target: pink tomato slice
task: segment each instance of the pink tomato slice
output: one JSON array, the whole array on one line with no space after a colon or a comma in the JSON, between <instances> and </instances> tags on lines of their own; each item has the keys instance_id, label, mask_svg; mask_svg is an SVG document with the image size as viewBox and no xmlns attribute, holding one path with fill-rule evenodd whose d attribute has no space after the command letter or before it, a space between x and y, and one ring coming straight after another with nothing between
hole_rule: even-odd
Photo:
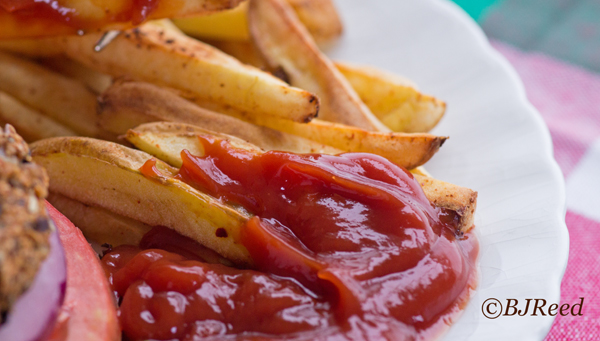
<instances>
[{"instance_id":1,"label":"pink tomato slice","mask_svg":"<svg viewBox=\"0 0 600 341\"><path fill-rule=\"evenodd\" d=\"M67 268L67 284L65 300L60 310L56 325L49 341L78 341L82 340L93 341L117 341L121 339L121 333L118 321L115 301L97 255L78 228L48 202L47 207L50 216L56 225L66 258Z\"/></svg>"}]
</instances>

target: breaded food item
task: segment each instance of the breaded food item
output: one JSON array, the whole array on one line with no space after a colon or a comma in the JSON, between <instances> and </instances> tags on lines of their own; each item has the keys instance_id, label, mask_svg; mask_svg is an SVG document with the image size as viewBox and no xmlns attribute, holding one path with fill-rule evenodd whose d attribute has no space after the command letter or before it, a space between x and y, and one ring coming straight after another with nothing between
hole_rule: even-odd
<instances>
[{"instance_id":1,"label":"breaded food item","mask_svg":"<svg viewBox=\"0 0 600 341\"><path fill-rule=\"evenodd\" d=\"M33 163L28 145L16 132L12 126L6 125L0 132L0 312L7 312L23 292L28 289L34 279L40 265L49 252L49 237L52 225L45 208L44 200L47 195L48 181L48 176L43 168Z\"/></svg>"}]
</instances>

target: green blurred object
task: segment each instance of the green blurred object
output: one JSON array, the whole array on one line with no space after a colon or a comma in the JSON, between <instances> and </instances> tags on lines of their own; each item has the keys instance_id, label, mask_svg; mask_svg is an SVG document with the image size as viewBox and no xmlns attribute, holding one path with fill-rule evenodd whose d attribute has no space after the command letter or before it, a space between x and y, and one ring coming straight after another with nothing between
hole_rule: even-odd
<instances>
[{"instance_id":1,"label":"green blurred object","mask_svg":"<svg viewBox=\"0 0 600 341\"><path fill-rule=\"evenodd\" d=\"M496 3L500 2L502 0L452 0L462 8L473 18L478 22L487 9Z\"/></svg>"},{"instance_id":2,"label":"green blurred object","mask_svg":"<svg viewBox=\"0 0 600 341\"><path fill-rule=\"evenodd\" d=\"M503 41L526 51L537 51L587 68L600 73L600 0L451 0L461 7L473 18L479 23L488 37L494 40Z\"/></svg>"}]
</instances>

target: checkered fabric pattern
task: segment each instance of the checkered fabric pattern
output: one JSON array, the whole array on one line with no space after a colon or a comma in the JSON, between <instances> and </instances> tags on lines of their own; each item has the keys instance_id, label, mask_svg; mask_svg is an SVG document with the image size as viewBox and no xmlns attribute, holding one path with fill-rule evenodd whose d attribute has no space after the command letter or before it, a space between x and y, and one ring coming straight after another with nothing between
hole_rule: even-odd
<instances>
[{"instance_id":1,"label":"checkered fabric pattern","mask_svg":"<svg viewBox=\"0 0 600 341\"><path fill-rule=\"evenodd\" d=\"M492 43L510 62L522 78L529 99L541 114L548 126L553 140L555 157L565 176L567 192L567 213L566 222L570 235L570 254L567 268L561 289L561 302L565 303L578 301L580 296L585 298L583 316L557 316L550 332L546 338L547 341L570 340L600 340L600 291L598 287L600 283L600 75L566 63L537 52L524 52L503 43L496 42Z\"/></svg>"}]
</instances>

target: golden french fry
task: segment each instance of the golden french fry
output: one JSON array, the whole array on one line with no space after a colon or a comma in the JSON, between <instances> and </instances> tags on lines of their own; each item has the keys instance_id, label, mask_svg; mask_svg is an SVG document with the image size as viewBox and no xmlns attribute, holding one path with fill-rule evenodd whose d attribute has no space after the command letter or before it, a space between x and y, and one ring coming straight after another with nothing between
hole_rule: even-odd
<instances>
[{"instance_id":1,"label":"golden french fry","mask_svg":"<svg viewBox=\"0 0 600 341\"><path fill-rule=\"evenodd\" d=\"M138 169L152 156L114 143L89 138L71 137L41 140L32 145L32 154L34 161L45 168L50 178L49 190L85 204L103 208L107 210L152 226L160 225L172 228L181 234L189 237L214 250L226 258L240 264L251 264L252 262L246 249L239 242L239 232L249 217L248 213L230 207L211 197L172 177L177 170L160 161L155 164L164 177L160 179L153 179L145 177ZM228 237L223 237L223 233L216 233L217 229L225 229Z\"/></svg>"},{"instance_id":2,"label":"golden french fry","mask_svg":"<svg viewBox=\"0 0 600 341\"><path fill-rule=\"evenodd\" d=\"M73 136L77 135L74 131L56 122L33 109L21 103L11 96L3 92L0 92L0 122L4 124L8 123L14 126L17 131L26 141L31 142L46 138L62 136Z\"/></svg>"},{"instance_id":3,"label":"golden french fry","mask_svg":"<svg viewBox=\"0 0 600 341\"><path fill-rule=\"evenodd\" d=\"M234 57L243 63L262 69L267 69L268 67L265 60L257 50L251 41L237 41L215 40L202 39L203 41ZM275 74L273 75L277 76L279 75Z\"/></svg>"},{"instance_id":4,"label":"golden french fry","mask_svg":"<svg viewBox=\"0 0 600 341\"><path fill-rule=\"evenodd\" d=\"M177 27L190 36L201 38L206 38L230 41L245 41L249 40L249 36L247 18L248 0L236 7L236 8L212 14L200 16L194 16L172 20Z\"/></svg>"},{"instance_id":5,"label":"golden french fry","mask_svg":"<svg viewBox=\"0 0 600 341\"><path fill-rule=\"evenodd\" d=\"M347 152L364 152L376 154L387 158L391 161L408 169L412 169L422 165L430 159L439 149L448 137L439 136L423 133L374 132L347 125L323 121L319 119L315 119L306 124L293 122L288 120L257 116L244 116L232 111L222 111L227 114L257 125L263 126L299 136Z\"/></svg>"},{"instance_id":6,"label":"golden french fry","mask_svg":"<svg viewBox=\"0 0 600 341\"><path fill-rule=\"evenodd\" d=\"M137 82L118 82L109 88L99 99L98 118L100 127L115 135L125 134L127 130L144 123L159 121L165 121L187 123L209 130L238 137L256 145L266 150L277 150L301 153L336 153L340 151L331 147L294 135L281 132L270 128L257 126L235 118L204 109L178 96L173 92L149 83Z\"/></svg>"},{"instance_id":7,"label":"golden french fry","mask_svg":"<svg viewBox=\"0 0 600 341\"><path fill-rule=\"evenodd\" d=\"M96 125L96 96L81 83L77 81L51 71L31 62L0 52L0 90L8 94L28 106L35 109L74 131L79 135L92 136L99 136L99 130Z\"/></svg>"},{"instance_id":8,"label":"golden french fry","mask_svg":"<svg viewBox=\"0 0 600 341\"><path fill-rule=\"evenodd\" d=\"M186 149L194 155L204 155L204 150L197 137L199 135L209 135L228 141L235 147L254 151L258 153L263 152L257 146L232 136L211 131L194 126L185 124L162 122L155 122L141 125L135 128L128 130L126 137L127 140L139 149L144 151L158 158L175 167L181 167L181 158L179 154L182 150Z\"/></svg>"},{"instance_id":9,"label":"golden french fry","mask_svg":"<svg viewBox=\"0 0 600 341\"><path fill-rule=\"evenodd\" d=\"M112 247L116 247L120 245L139 245L144 235L150 231L153 227L140 222L117 214L102 208L88 205L82 203L59 194L50 192L48 196L47 200L79 228L87 239L100 245L107 244ZM194 252L201 256L205 262L223 264L229 266L235 266L230 261L222 257L217 253L201 245L197 245Z\"/></svg>"},{"instance_id":10,"label":"golden french fry","mask_svg":"<svg viewBox=\"0 0 600 341\"><path fill-rule=\"evenodd\" d=\"M157 129L152 125L159 124L169 124L164 122L158 122L144 124L132 129L127 132L126 139L137 148L152 155L165 162L175 167L181 167L182 163L181 158L178 153L185 149L194 155L204 155L204 150L197 137L191 131L178 131L177 127L182 127L182 124L171 124L169 125L178 133L159 131L151 131Z\"/></svg>"},{"instance_id":11,"label":"golden french fry","mask_svg":"<svg viewBox=\"0 0 600 341\"><path fill-rule=\"evenodd\" d=\"M305 124L299 124L284 120L274 120L267 125L276 126L283 131L301 136L349 152L366 152L380 155L401 166L410 169L423 165L436 153L447 138L424 133L420 134L392 133L372 132L349 126L318 120Z\"/></svg>"},{"instance_id":12,"label":"golden french fry","mask_svg":"<svg viewBox=\"0 0 600 341\"><path fill-rule=\"evenodd\" d=\"M0 51L4 51L16 54L21 56L33 58L39 58L60 56L62 53L62 48L56 44L54 40L48 39L23 39L1 40L0 38Z\"/></svg>"},{"instance_id":13,"label":"golden french fry","mask_svg":"<svg viewBox=\"0 0 600 341\"><path fill-rule=\"evenodd\" d=\"M315 93L319 96L321 107L319 114L320 119L354 126L371 131L389 131L371 112L333 64L318 48L289 5L283 0L254 0L250 2L248 15L250 32L254 42L272 70L282 70L291 84Z\"/></svg>"},{"instance_id":14,"label":"golden french fry","mask_svg":"<svg viewBox=\"0 0 600 341\"><path fill-rule=\"evenodd\" d=\"M26 38L22 39L0 39L0 51L4 51L30 58L44 58L63 57L63 48L58 44L57 44L55 39L47 38L48 39L40 38ZM164 19L160 20L153 20L151 23L162 28L176 31L181 33L181 30L168 19Z\"/></svg>"},{"instance_id":15,"label":"golden french fry","mask_svg":"<svg viewBox=\"0 0 600 341\"><path fill-rule=\"evenodd\" d=\"M448 209L457 213L459 221L458 227L460 232L466 232L473 227L474 221L474 214L476 207L478 193L468 188L462 187L426 176L416 174L414 175L423 189L426 196L435 206Z\"/></svg>"},{"instance_id":16,"label":"golden french fry","mask_svg":"<svg viewBox=\"0 0 600 341\"><path fill-rule=\"evenodd\" d=\"M412 169L410 169L410 172L416 175L426 176L427 177L431 177L431 174L426 170L424 166L420 166Z\"/></svg>"},{"instance_id":17,"label":"golden french fry","mask_svg":"<svg viewBox=\"0 0 600 341\"><path fill-rule=\"evenodd\" d=\"M162 19L158 20L154 20L150 22L152 24L159 27L176 32L182 34L184 34L182 30L169 19Z\"/></svg>"},{"instance_id":18,"label":"golden french fry","mask_svg":"<svg viewBox=\"0 0 600 341\"><path fill-rule=\"evenodd\" d=\"M316 96L304 90L291 87L278 79L262 71L244 64L208 45L173 31L164 29L152 24L145 24L136 29L125 31L100 52L94 52L93 47L100 36L95 34L61 38L59 43L64 47L64 52L71 58L96 69L114 76L124 76L169 86L192 93L200 100L218 104L224 107L230 107L243 112L251 112L257 115L269 115L301 122L309 121L317 114L319 105Z\"/></svg>"},{"instance_id":19,"label":"golden french fry","mask_svg":"<svg viewBox=\"0 0 600 341\"><path fill-rule=\"evenodd\" d=\"M196 16L180 19L174 19L173 22L186 33L192 36L204 39L243 42L250 40L247 15L248 7L248 1L233 9L224 11L209 15L201 16ZM287 0L294 10L301 21L318 44L325 44L340 36L343 30L343 26L332 0Z\"/></svg>"},{"instance_id":20,"label":"golden french fry","mask_svg":"<svg viewBox=\"0 0 600 341\"><path fill-rule=\"evenodd\" d=\"M391 130L399 132L426 132L432 129L439 121L444 114L446 106L444 102L430 96L425 95L419 92L411 81L371 67L354 65L337 62L336 67L348 81L359 96L377 118Z\"/></svg>"},{"instance_id":21,"label":"golden french fry","mask_svg":"<svg viewBox=\"0 0 600 341\"><path fill-rule=\"evenodd\" d=\"M121 245L138 245L144 234L148 232L152 227L138 221L122 216L113 213L103 208L87 205L59 194L50 192L47 200L81 230L87 239L102 244L108 244L114 247Z\"/></svg>"},{"instance_id":22,"label":"golden french fry","mask_svg":"<svg viewBox=\"0 0 600 341\"><path fill-rule=\"evenodd\" d=\"M40 6L45 6L48 11L55 11L54 15L46 12L41 15L32 10L10 12L4 11L8 7L0 8L0 39L5 39L25 37L40 37L44 36L76 34L80 31L93 32L112 29L112 30L127 29L136 25L147 19L154 19L167 18L206 14L233 8L244 0L193 0L161 1L151 11L142 3L131 0L78 0L76 1L63 1L51 3L42 2ZM71 16L71 12L78 13L73 21ZM11 2L7 2L5 6L12 7Z\"/></svg>"},{"instance_id":23,"label":"golden french fry","mask_svg":"<svg viewBox=\"0 0 600 341\"><path fill-rule=\"evenodd\" d=\"M294 10L299 19L309 32L318 45L324 45L341 36L343 29L343 25L338 13L332 0L286 0Z\"/></svg>"},{"instance_id":24,"label":"golden french fry","mask_svg":"<svg viewBox=\"0 0 600 341\"><path fill-rule=\"evenodd\" d=\"M196 155L203 155L204 151L196 136L200 134L215 134L196 127L185 125L171 125L160 122L142 125L129 131L127 136L128 140L141 149L157 157L175 167L181 167L182 163L180 152L185 149ZM426 176L414 174L415 178L420 182L426 196L435 206L448 209L455 212L459 219L459 229L463 232L468 231L473 225L473 217L476 205L477 193L469 189L445 182ZM237 148L252 149L256 147L241 141L226 136Z\"/></svg>"},{"instance_id":25,"label":"golden french fry","mask_svg":"<svg viewBox=\"0 0 600 341\"><path fill-rule=\"evenodd\" d=\"M107 89L111 85L113 80L111 76L97 71L65 57L57 56L58 57L47 58L40 61L40 64L44 65L52 70L79 81L86 85L91 90L97 94L101 93Z\"/></svg>"},{"instance_id":26,"label":"golden french fry","mask_svg":"<svg viewBox=\"0 0 600 341\"><path fill-rule=\"evenodd\" d=\"M381 122L393 131L402 132L426 132L432 129L439 121L445 113L446 105L443 101L421 93L413 82L405 78L367 66L360 66L339 62L334 62L335 66L349 83L364 103ZM244 63L261 68L267 68L266 62L251 42L225 41L217 41L211 40L207 42Z\"/></svg>"}]
</instances>

